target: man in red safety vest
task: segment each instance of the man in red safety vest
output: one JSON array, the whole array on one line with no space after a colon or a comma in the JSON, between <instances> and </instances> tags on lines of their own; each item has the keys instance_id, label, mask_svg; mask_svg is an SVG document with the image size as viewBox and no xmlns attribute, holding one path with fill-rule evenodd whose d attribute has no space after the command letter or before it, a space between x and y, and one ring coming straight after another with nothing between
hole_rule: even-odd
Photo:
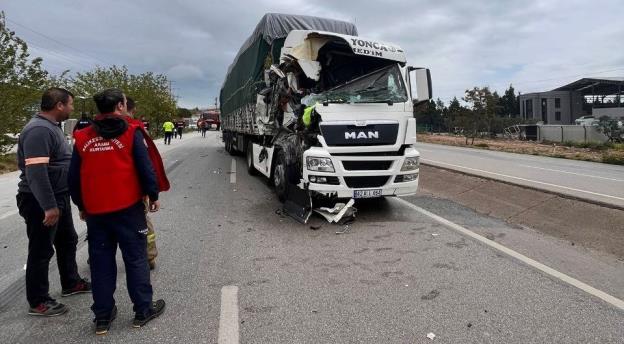
<instances>
[{"instance_id":1,"label":"man in red safety vest","mask_svg":"<svg viewBox=\"0 0 624 344\"><path fill-rule=\"evenodd\" d=\"M143 198L147 195L149 199L149 211L154 212L160 209L158 198L160 190L157 173L151 160L146 143L149 138L138 124L125 118L127 109L126 98L122 91L115 89L108 89L96 94L93 98L100 113L94 120L92 125L75 133L75 144L69 171L69 186L72 199L80 211L80 217L86 221L89 246L89 253L92 281L93 304L91 308L95 316L95 334L106 334L117 313L114 297L117 271L115 257L118 245L121 249L126 270L128 291L134 305L135 317L132 326L141 327L164 312L165 300L158 300L154 302L147 257L147 228Z\"/></svg>"}]
</instances>

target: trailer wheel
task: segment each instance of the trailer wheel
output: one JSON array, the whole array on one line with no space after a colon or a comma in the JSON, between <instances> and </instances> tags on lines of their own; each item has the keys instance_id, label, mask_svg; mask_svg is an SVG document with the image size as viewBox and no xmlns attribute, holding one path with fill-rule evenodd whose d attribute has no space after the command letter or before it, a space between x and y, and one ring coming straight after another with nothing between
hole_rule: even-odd
<instances>
[{"instance_id":1,"label":"trailer wheel","mask_svg":"<svg viewBox=\"0 0 624 344\"><path fill-rule=\"evenodd\" d=\"M225 144L226 146L226 150L231 156L235 156L236 154L236 149L234 143L234 139L233 141L234 134L230 133L228 133Z\"/></svg>"},{"instance_id":2,"label":"trailer wheel","mask_svg":"<svg viewBox=\"0 0 624 344\"><path fill-rule=\"evenodd\" d=\"M276 193L280 202L284 202L285 201L288 184L287 177L286 168L286 161L284 153L281 149L277 153L275 167L272 176L273 185Z\"/></svg>"},{"instance_id":3,"label":"trailer wheel","mask_svg":"<svg viewBox=\"0 0 624 344\"><path fill-rule=\"evenodd\" d=\"M253 163L253 143L250 139L247 144L246 150L246 154L247 170L250 175L256 175L257 171Z\"/></svg>"}]
</instances>

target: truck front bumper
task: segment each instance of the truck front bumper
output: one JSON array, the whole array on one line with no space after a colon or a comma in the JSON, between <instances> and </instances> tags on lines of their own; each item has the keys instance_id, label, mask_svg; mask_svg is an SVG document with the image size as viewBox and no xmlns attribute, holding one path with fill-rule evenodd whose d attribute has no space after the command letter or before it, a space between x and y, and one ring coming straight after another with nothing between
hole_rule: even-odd
<instances>
[{"instance_id":1,"label":"truck front bumper","mask_svg":"<svg viewBox=\"0 0 624 344\"><path fill-rule=\"evenodd\" d=\"M356 191L365 190L375 190L375 196L405 196L415 194L418 187L419 175L419 169L407 171L400 171L407 157L419 157L419 152L412 147L406 148L403 155L381 155L361 156L330 154L321 147L313 147L304 152L303 180L309 183L309 190L328 196L343 198L354 198ZM307 170L307 157L330 158L336 172L320 172ZM325 182L318 182L319 177L324 178ZM410 181L401 181L407 177Z\"/></svg>"}]
</instances>

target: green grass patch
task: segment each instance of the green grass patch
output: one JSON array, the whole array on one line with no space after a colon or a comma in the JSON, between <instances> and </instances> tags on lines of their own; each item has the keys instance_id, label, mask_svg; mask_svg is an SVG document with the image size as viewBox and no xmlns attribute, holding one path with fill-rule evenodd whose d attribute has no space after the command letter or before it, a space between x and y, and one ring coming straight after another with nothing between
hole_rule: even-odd
<instances>
[{"instance_id":1,"label":"green grass patch","mask_svg":"<svg viewBox=\"0 0 624 344\"><path fill-rule=\"evenodd\" d=\"M15 171L18 170L16 153L10 153L8 154L0 154L0 173L6 173Z\"/></svg>"},{"instance_id":2,"label":"green grass patch","mask_svg":"<svg viewBox=\"0 0 624 344\"><path fill-rule=\"evenodd\" d=\"M484 143L478 143L473 146L483 148L488 148L489 146L488 144Z\"/></svg>"},{"instance_id":3,"label":"green grass patch","mask_svg":"<svg viewBox=\"0 0 624 344\"><path fill-rule=\"evenodd\" d=\"M619 165L624 165L624 156L620 156L611 154L605 154L604 156L603 154L602 161L603 163Z\"/></svg>"}]
</instances>

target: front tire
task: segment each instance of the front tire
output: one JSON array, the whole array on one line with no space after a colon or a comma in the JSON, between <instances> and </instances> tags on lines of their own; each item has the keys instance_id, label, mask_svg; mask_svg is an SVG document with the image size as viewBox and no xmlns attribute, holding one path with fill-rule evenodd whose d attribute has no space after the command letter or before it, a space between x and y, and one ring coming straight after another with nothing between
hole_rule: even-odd
<instances>
[{"instance_id":1,"label":"front tire","mask_svg":"<svg viewBox=\"0 0 624 344\"><path fill-rule=\"evenodd\" d=\"M286 161L284 153L281 149L277 153L275 167L272 176L273 185L278 198L280 202L285 202L288 184L286 173Z\"/></svg>"}]
</instances>

